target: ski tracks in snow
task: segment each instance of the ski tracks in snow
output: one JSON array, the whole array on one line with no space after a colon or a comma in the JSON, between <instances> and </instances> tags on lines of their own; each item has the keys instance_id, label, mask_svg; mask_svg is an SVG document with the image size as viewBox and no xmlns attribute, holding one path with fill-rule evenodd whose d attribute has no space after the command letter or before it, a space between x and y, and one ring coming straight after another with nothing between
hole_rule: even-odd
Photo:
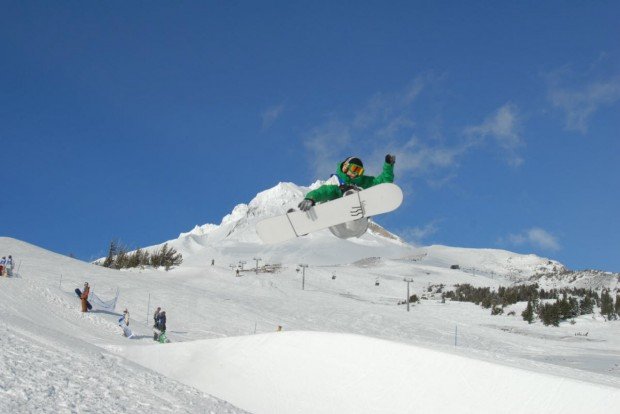
<instances>
[{"instance_id":1,"label":"ski tracks in snow","mask_svg":"<svg viewBox=\"0 0 620 414\"><path fill-rule=\"evenodd\" d=\"M0 412L41 412L45 413L102 412L197 412L237 413L242 412L229 404L143 368L84 342L73 339L57 342L48 340L44 343L2 323L0 327L0 346L3 351L0 355ZM73 346L63 343L71 341Z\"/></svg>"}]
</instances>

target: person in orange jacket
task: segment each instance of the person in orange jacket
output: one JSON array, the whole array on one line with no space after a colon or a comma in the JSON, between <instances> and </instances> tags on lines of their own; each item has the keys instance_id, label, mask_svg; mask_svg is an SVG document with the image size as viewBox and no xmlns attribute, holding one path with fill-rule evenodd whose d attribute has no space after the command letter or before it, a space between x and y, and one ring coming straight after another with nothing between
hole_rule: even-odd
<instances>
[{"instance_id":1,"label":"person in orange jacket","mask_svg":"<svg viewBox=\"0 0 620 414\"><path fill-rule=\"evenodd\" d=\"M90 289L89 286L88 282L84 282L84 289L81 296L80 297L81 300L82 312L86 312L88 311L87 306L88 298Z\"/></svg>"}]
</instances>

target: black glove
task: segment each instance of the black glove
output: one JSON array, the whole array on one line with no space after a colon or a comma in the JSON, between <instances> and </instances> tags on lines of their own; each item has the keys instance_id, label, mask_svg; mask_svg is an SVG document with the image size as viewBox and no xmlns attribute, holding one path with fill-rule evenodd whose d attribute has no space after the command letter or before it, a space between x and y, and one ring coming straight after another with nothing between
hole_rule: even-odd
<instances>
[{"instance_id":1,"label":"black glove","mask_svg":"<svg viewBox=\"0 0 620 414\"><path fill-rule=\"evenodd\" d=\"M309 209L315 205L315 204L314 200L306 198L301 202L300 202L298 206L301 211L306 211L311 210Z\"/></svg>"},{"instance_id":2,"label":"black glove","mask_svg":"<svg viewBox=\"0 0 620 414\"><path fill-rule=\"evenodd\" d=\"M385 158L385 163L392 165L394 165L395 161L395 155L387 154Z\"/></svg>"}]
</instances>

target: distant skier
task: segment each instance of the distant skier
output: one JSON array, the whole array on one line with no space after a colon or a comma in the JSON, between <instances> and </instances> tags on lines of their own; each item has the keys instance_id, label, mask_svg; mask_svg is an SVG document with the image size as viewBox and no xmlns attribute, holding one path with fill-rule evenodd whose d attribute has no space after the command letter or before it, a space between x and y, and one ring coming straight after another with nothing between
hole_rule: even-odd
<instances>
[{"instance_id":1,"label":"distant skier","mask_svg":"<svg viewBox=\"0 0 620 414\"><path fill-rule=\"evenodd\" d=\"M166 330L166 313L167 312L163 311L159 314L158 321L158 327L159 329L163 334Z\"/></svg>"},{"instance_id":2,"label":"distant skier","mask_svg":"<svg viewBox=\"0 0 620 414\"><path fill-rule=\"evenodd\" d=\"M126 308L123 313L123 316L120 317L118 321L119 326L121 327L123 331L123 335L128 338L130 338L134 335L129 327L129 320L130 318L128 309Z\"/></svg>"},{"instance_id":3,"label":"distant skier","mask_svg":"<svg viewBox=\"0 0 620 414\"><path fill-rule=\"evenodd\" d=\"M88 282L84 282L84 289L80 297L81 301L82 312L87 312L88 310L88 298L90 290L90 288Z\"/></svg>"},{"instance_id":4,"label":"distant skier","mask_svg":"<svg viewBox=\"0 0 620 414\"><path fill-rule=\"evenodd\" d=\"M12 277L13 275L14 262L12 256L13 255L9 255L7 260L6 263L6 267L7 275L8 277Z\"/></svg>"},{"instance_id":5,"label":"distant skier","mask_svg":"<svg viewBox=\"0 0 620 414\"><path fill-rule=\"evenodd\" d=\"M349 157L342 162L338 164L336 174L332 174L325 184L318 188L307 193L303 201L298 206L301 211L308 211L316 204L336 199L343 196L345 192L353 188L358 187L364 189L383 183L392 183L394 178L393 170L395 162L395 156L390 154L386 154L382 172L378 177L364 175L364 168L361 159L354 157Z\"/></svg>"},{"instance_id":6,"label":"distant skier","mask_svg":"<svg viewBox=\"0 0 620 414\"><path fill-rule=\"evenodd\" d=\"M157 307L157 308L153 315L154 324L153 327L156 328L157 328L158 321L159 315L161 311L161 307Z\"/></svg>"},{"instance_id":7,"label":"distant skier","mask_svg":"<svg viewBox=\"0 0 620 414\"><path fill-rule=\"evenodd\" d=\"M164 342L167 340L166 333L166 316L165 311L162 311L157 314L157 316L153 338L155 341Z\"/></svg>"}]
</instances>

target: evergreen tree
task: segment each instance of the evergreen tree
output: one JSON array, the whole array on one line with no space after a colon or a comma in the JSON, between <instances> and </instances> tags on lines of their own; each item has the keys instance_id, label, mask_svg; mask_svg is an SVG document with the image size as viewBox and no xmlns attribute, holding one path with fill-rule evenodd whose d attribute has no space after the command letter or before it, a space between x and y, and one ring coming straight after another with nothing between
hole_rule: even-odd
<instances>
[{"instance_id":1,"label":"evergreen tree","mask_svg":"<svg viewBox=\"0 0 620 414\"><path fill-rule=\"evenodd\" d=\"M530 324L533 323L534 317L534 308L531 300L528 300L527 306L525 310L522 313L523 320L527 321L529 325Z\"/></svg>"},{"instance_id":2,"label":"evergreen tree","mask_svg":"<svg viewBox=\"0 0 620 414\"><path fill-rule=\"evenodd\" d=\"M141 265L142 250L139 247L133 254L129 254L128 256L127 263L127 267L129 268L133 268L137 267Z\"/></svg>"},{"instance_id":3,"label":"evergreen tree","mask_svg":"<svg viewBox=\"0 0 620 414\"><path fill-rule=\"evenodd\" d=\"M560 318L559 305L557 301L555 304L551 304L547 303L539 307L539 316L544 325L549 326L547 325L559 326Z\"/></svg>"},{"instance_id":4,"label":"evergreen tree","mask_svg":"<svg viewBox=\"0 0 620 414\"><path fill-rule=\"evenodd\" d=\"M108 268L112 267L112 266L114 262L114 257L116 256L117 252L117 242L113 239L110 243L108 254L106 258L103 263L103 266Z\"/></svg>"},{"instance_id":5,"label":"evergreen tree","mask_svg":"<svg viewBox=\"0 0 620 414\"><path fill-rule=\"evenodd\" d=\"M562 299L557 301L558 315L561 320L564 320L569 318L572 317L572 311L571 313L572 308L571 304L568 299L566 294L565 292Z\"/></svg>"},{"instance_id":6,"label":"evergreen tree","mask_svg":"<svg viewBox=\"0 0 620 414\"><path fill-rule=\"evenodd\" d=\"M613 300L608 289L604 289L601 295L601 315L605 316L608 320L615 319L615 316Z\"/></svg>"},{"instance_id":7,"label":"evergreen tree","mask_svg":"<svg viewBox=\"0 0 620 414\"><path fill-rule=\"evenodd\" d=\"M572 318L576 317L580 315L580 310L579 303L577 299L573 297L570 297L569 300L570 308L570 312L569 317Z\"/></svg>"},{"instance_id":8,"label":"evergreen tree","mask_svg":"<svg viewBox=\"0 0 620 414\"><path fill-rule=\"evenodd\" d=\"M163 266L164 264L166 270L168 270L173 266L178 265L182 263L182 255L179 253L173 248L168 248L165 252L163 259ZM167 248L167 244L163 246Z\"/></svg>"},{"instance_id":9,"label":"evergreen tree","mask_svg":"<svg viewBox=\"0 0 620 414\"><path fill-rule=\"evenodd\" d=\"M504 311L502 307L497 305L494 305L492 306L491 315L499 315L504 313Z\"/></svg>"},{"instance_id":10,"label":"evergreen tree","mask_svg":"<svg viewBox=\"0 0 620 414\"><path fill-rule=\"evenodd\" d=\"M182 255L173 248L168 247L167 242L161 249L153 253L150 257L150 263L153 267L157 268L160 266L164 266L167 271L173 266L178 265L182 263Z\"/></svg>"},{"instance_id":11,"label":"evergreen tree","mask_svg":"<svg viewBox=\"0 0 620 414\"><path fill-rule=\"evenodd\" d=\"M128 263L129 259L127 251L127 247L123 245L119 245L118 248L117 254L115 257L113 267L117 269L120 269L128 267Z\"/></svg>"},{"instance_id":12,"label":"evergreen tree","mask_svg":"<svg viewBox=\"0 0 620 414\"><path fill-rule=\"evenodd\" d=\"M583 315L589 314L593 313L594 303L594 302L590 295L586 295L580 302L580 314Z\"/></svg>"}]
</instances>

